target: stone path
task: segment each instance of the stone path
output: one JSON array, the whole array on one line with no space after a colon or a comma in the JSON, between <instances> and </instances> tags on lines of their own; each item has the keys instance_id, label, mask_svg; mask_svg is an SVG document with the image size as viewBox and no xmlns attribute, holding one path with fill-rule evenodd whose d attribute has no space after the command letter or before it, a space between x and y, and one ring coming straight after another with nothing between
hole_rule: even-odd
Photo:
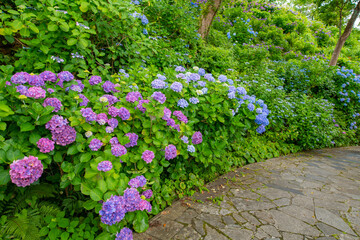
<instances>
[{"instance_id":1,"label":"stone path","mask_svg":"<svg viewBox=\"0 0 360 240\"><path fill-rule=\"evenodd\" d=\"M328 149L311 151L295 155L271 159L264 162L251 164L223 176L207 185L209 192L199 193L190 198L177 201L150 221L150 228L144 233L133 236L138 240L158 240L183 239L224 240L232 239L237 240L303 240L307 239L330 240L351 240L360 239L360 147L348 147L346 148Z\"/></svg>"}]
</instances>

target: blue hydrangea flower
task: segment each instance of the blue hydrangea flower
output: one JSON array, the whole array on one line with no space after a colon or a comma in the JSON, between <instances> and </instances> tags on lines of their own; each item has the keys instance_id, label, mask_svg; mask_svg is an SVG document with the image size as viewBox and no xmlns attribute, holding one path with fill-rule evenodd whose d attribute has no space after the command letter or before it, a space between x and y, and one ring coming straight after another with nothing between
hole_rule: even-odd
<instances>
[{"instance_id":1,"label":"blue hydrangea flower","mask_svg":"<svg viewBox=\"0 0 360 240\"><path fill-rule=\"evenodd\" d=\"M199 99L194 97L192 97L189 99L190 103L195 104L199 103Z\"/></svg>"},{"instance_id":2,"label":"blue hydrangea flower","mask_svg":"<svg viewBox=\"0 0 360 240\"><path fill-rule=\"evenodd\" d=\"M222 82L226 82L227 81L227 77L224 75L220 75L218 78L219 81Z\"/></svg>"},{"instance_id":3,"label":"blue hydrangea flower","mask_svg":"<svg viewBox=\"0 0 360 240\"><path fill-rule=\"evenodd\" d=\"M234 99L236 96L235 97L235 92L229 92L228 95L229 100L230 99Z\"/></svg>"},{"instance_id":4,"label":"blue hydrangea flower","mask_svg":"<svg viewBox=\"0 0 360 240\"><path fill-rule=\"evenodd\" d=\"M208 89L207 88L204 88L200 90L204 93L202 94L206 94L208 91Z\"/></svg>"},{"instance_id":5,"label":"blue hydrangea flower","mask_svg":"<svg viewBox=\"0 0 360 240\"><path fill-rule=\"evenodd\" d=\"M187 147L187 151L192 153L195 152L195 147L192 145L188 145Z\"/></svg>"},{"instance_id":6,"label":"blue hydrangea flower","mask_svg":"<svg viewBox=\"0 0 360 240\"><path fill-rule=\"evenodd\" d=\"M264 125L260 125L256 130L259 134L261 134L265 132L266 130L265 131L265 126Z\"/></svg>"},{"instance_id":7,"label":"blue hydrangea flower","mask_svg":"<svg viewBox=\"0 0 360 240\"><path fill-rule=\"evenodd\" d=\"M197 82L199 86L204 87L206 86L206 82L202 81L199 81Z\"/></svg>"},{"instance_id":8,"label":"blue hydrangea flower","mask_svg":"<svg viewBox=\"0 0 360 240\"><path fill-rule=\"evenodd\" d=\"M153 81L152 82L151 84L154 89L164 89L166 85L166 83L164 81L157 79Z\"/></svg>"},{"instance_id":9,"label":"blue hydrangea flower","mask_svg":"<svg viewBox=\"0 0 360 240\"><path fill-rule=\"evenodd\" d=\"M148 35L148 31L144 28L143 30L143 34L146 35Z\"/></svg>"},{"instance_id":10,"label":"blue hydrangea flower","mask_svg":"<svg viewBox=\"0 0 360 240\"><path fill-rule=\"evenodd\" d=\"M180 108L184 108L188 107L189 103L184 99L180 99L177 104L177 106L182 107Z\"/></svg>"},{"instance_id":11,"label":"blue hydrangea flower","mask_svg":"<svg viewBox=\"0 0 360 240\"><path fill-rule=\"evenodd\" d=\"M198 73L200 76L204 76L205 74L205 70L203 68L199 68Z\"/></svg>"},{"instance_id":12,"label":"blue hydrangea flower","mask_svg":"<svg viewBox=\"0 0 360 240\"><path fill-rule=\"evenodd\" d=\"M238 94L242 95L246 95L247 93L248 92L244 89L246 88L241 87L237 87L236 90Z\"/></svg>"},{"instance_id":13,"label":"blue hydrangea flower","mask_svg":"<svg viewBox=\"0 0 360 240\"><path fill-rule=\"evenodd\" d=\"M179 82L173 82L175 83L171 84L170 88L174 91L177 92L181 92L183 87L181 83Z\"/></svg>"},{"instance_id":14,"label":"blue hydrangea flower","mask_svg":"<svg viewBox=\"0 0 360 240\"><path fill-rule=\"evenodd\" d=\"M254 111L255 107L252 103L249 103L247 107L249 110L250 111Z\"/></svg>"},{"instance_id":15,"label":"blue hydrangea flower","mask_svg":"<svg viewBox=\"0 0 360 240\"><path fill-rule=\"evenodd\" d=\"M182 138L181 136L181 140L185 143L189 143L189 138L187 136L183 136Z\"/></svg>"}]
</instances>

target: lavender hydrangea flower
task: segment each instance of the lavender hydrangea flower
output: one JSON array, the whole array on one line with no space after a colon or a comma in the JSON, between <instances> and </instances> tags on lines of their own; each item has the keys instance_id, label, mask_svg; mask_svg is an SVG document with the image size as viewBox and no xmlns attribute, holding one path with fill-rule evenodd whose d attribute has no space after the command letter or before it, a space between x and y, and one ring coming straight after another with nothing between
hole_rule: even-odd
<instances>
[{"instance_id":1,"label":"lavender hydrangea flower","mask_svg":"<svg viewBox=\"0 0 360 240\"><path fill-rule=\"evenodd\" d=\"M153 151L147 150L146 149L143 153L141 158L147 163L151 163L155 156Z\"/></svg>"},{"instance_id":2,"label":"lavender hydrangea flower","mask_svg":"<svg viewBox=\"0 0 360 240\"><path fill-rule=\"evenodd\" d=\"M113 146L112 144L111 151L111 152L114 156L119 157L126 154L127 153L127 149L123 146L119 144L114 144Z\"/></svg>"},{"instance_id":3,"label":"lavender hydrangea flower","mask_svg":"<svg viewBox=\"0 0 360 240\"><path fill-rule=\"evenodd\" d=\"M255 123L259 125L263 125L265 126L269 125L269 120L267 119L267 115L263 113L258 115L257 115L255 119Z\"/></svg>"},{"instance_id":4,"label":"lavender hydrangea flower","mask_svg":"<svg viewBox=\"0 0 360 240\"><path fill-rule=\"evenodd\" d=\"M185 72L186 71L184 67L180 66L177 66L175 69L176 72Z\"/></svg>"},{"instance_id":5,"label":"lavender hydrangea flower","mask_svg":"<svg viewBox=\"0 0 360 240\"><path fill-rule=\"evenodd\" d=\"M11 82L15 84L24 84L28 82L31 75L29 73L25 72L17 72L19 73L15 73L11 78Z\"/></svg>"},{"instance_id":6,"label":"lavender hydrangea flower","mask_svg":"<svg viewBox=\"0 0 360 240\"><path fill-rule=\"evenodd\" d=\"M219 75L218 80L221 82L226 82L227 81L227 77L224 75Z\"/></svg>"},{"instance_id":7,"label":"lavender hydrangea flower","mask_svg":"<svg viewBox=\"0 0 360 240\"><path fill-rule=\"evenodd\" d=\"M119 144L118 138L116 137L112 137L114 138L111 138L109 142L110 142L111 145L114 145Z\"/></svg>"},{"instance_id":8,"label":"lavender hydrangea flower","mask_svg":"<svg viewBox=\"0 0 360 240\"><path fill-rule=\"evenodd\" d=\"M152 210L152 207L150 203L151 202L149 202L145 200L141 199L138 206L137 210L143 211L145 210L149 212L149 214Z\"/></svg>"},{"instance_id":9,"label":"lavender hydrangea flower","mask_svg":"<svg viewBox=\"0 0 360 240\"><path fill-rule=\"evenodd\" d=\"M10 165L10 169L9 173L10 175L11 181L19 187L24 187L28 186L39 179L41 176L43 172L43 166L41 162L38 158L33 156L28 156L30 157L25 157L22 159L13 161Z\"/></svg>"},{"instance_id":10,"label":"lavender hydrangea flower","mask_svg":"<svg viewBox=\"0 0 360 240\"><path fill-rule=\"evenodd\" d=\"M199 68L198 73L200 76L204 76L206 72L205 71L203 68Z\"/></svg>"},{"instance_id":11,"label":"lavender hydrangea flower","mask_svg":"<svg viewBox=\"0 0 360 240\"><path fill-rule=\"evenodd\" d=\"M187 147L187 151L193 153L195 152L195 147L192 145L188 145Z\"/></svg>"},{"instance_id":12,"label":"lavender hydrangea flower","mask_svg":"<svg viewBox=\"0 0 360 240\"><path fill-rule=\"evenodd\" d=\"M189 80L193 81L197 81L200 80L201 76L199 74L195 73L191 73L189 77Z\"/></svg>"},{"instance_id":13,"label":"lavender hydrangea flower","mask_svg":"<svg viewBox=\"0 0 360 240\"><path fill-rule=\"evenodd\" d=\"M98 151L103 145L103 144L99 139L93 138L95 139L92 139L89 145L89 148L93 151Z\"/></svg>"},{"instance_id":14,"label":"lavender hydrangea flower","mask_svg":"<svg viewBox=\"0 0 360 240\"><path fill-rule=\"evenodd\" d=\"M125 227L120 231L120 232L116 234L116 236L115 240L133 240L133 236L132 232L129 228Z\"/></svg>"},{"instance_id":15,"label":"lavender hydrangea flower","mask_svg":"<svg viewBox=\"0 0 360 240\"><path fill-rule=\"evenodd\" d=\"M52 138L55 142L55 143L59 145L64 146L68 145L74 142L76 138L76 130L70 126L68 125L66 125L60 128L56 128L53 132L52 130Z\"/></svg>"},{"instance_id":16,"label":"lavender hydrangea flower","mask_svg":"<svg viewBox=\"0 0 360 240\"><path fill-rule=\"evenodd\" d=\"M143 99L141 94L139 93L141 92L129 92L126 97L126 100L129 102L134 103L135 101L139 101L139 97L141 99Z\"/></svg>"},{"instance_id":17,"label":"lavender hydrangea flower","mask_svg":"<svg viewBox=\"0 0 360 240\"><path fill-rule=\"evenodd\" d=\"M192 97L189 99L190 103L195 104L199 103L199 99L195 97Z\"/></svg>"},{"instance_id":18,"label":"lavender hydrangea flower","mask_svg":"<svg viewBox=\"0 0 360 240\"><path fill-rule=\"evenodd\" d=\"M141 199L138 190L135 188L129 188L124 191L124 196L123 194L126 203L125 207L126 211L131 212L137 210Z\"/></svg>"},{"instance_id":19,"label":"lavender hydrangea flower","mask_svg":"<svg viewBox=\"0 0 360 240\"><path fill-rule=\"evenodd\" d=\"M113 118L109 119L108 122L109 126L113 128L113 129L117 128L117 127L119 123L117 119Z\"/></svg>"},{"instance_id":20,"label":"lavender hydrangea flower","mask_svg":"<svg viewBox=\"0 0 360 240\"><path fill-rule=\"evenodd\" d=\"M47 91L50 95L51 94L55 92L52 88L48 88Z\"/></svg>"},{"instance_id":21,"label":"lavender hydrangea flower","mask_svg":"<svg viewBox=\"0 0 360 240\"><path fill-rule=\"evenodd\" d=\"M130 118L130 114L129 110L123 107L121 107L118 111L118 116L123 120L128 120Z\"/></svg>"},{"instance_id":22,"label":"lavender hydrangea flower","mask_svg":"<svg viewBox=\"0 0 360 240\"><path fill-rule=\"evenodd\" d=\"M61 80L59 81L68 81L66 82L73 80L74 78L74 77L71 73L67 71L63 71L63 72L58 73L57 77Z\"/></svg>"},{"instance_id":23,"label":"lavender hydrangea flower","mask_svg":"<svg viewBox=\"0 0 360 240\"><path fill-rule=\"evenodd\" d=\"M133 147L137 145L138 135L134 133L128 133L124 135L128 137L129 137L130 141L130 142L124 145L126 148Z\"/></svg>"},{"instance_id":24,"label":"lavender hydrangea flower","mask_svg":"<svg viewBox=\"0 0 360 240\"><path fill-rule=\"evenodd\" d=\"M165 148L165 158L166 160L170 160L176 157L177 155L177 150L175 146L171 144L169 145Z\"/></svg>"},{"instance_id":25,"label":"lavender hydrangea flower","mask_svg":"<svg viewBox=\"0 0 360 240\"><path fill-rule=\"evenodd\" d=\"M45 85L45 83L43 79L37 75L30 75L28 82L30 85L34 86L41 87Z\"/></svg>"},{"instance_id":26,"label":"lavender hydrangea flower","mask_svg":"<svg viewBox=\"0 0 360 240\"><path fill-rule=\"evenodd\" d=\"M50 152L54 150L54 146L55 142L47 138L40 138L37 143L38 149L39 147L40 152L45 153L46 153Z\"/></svg>"},{"instance_id":27,"label":"lavender hydrangea flower","mask_svg":"<svg viewBox=\"0 0 360 240\"><path fill-rule=\"evenodd\" d=\"M188 142L189 144L189 138L187 136L183 136L182 138L181 136L181 139L183 142L187 144Z\"/></svg>"},{"instance_id":28,"label":"lavender hydrangea flower","mask_svg":"<svg viewBox=\"0 0 360 240\"><path fill-rule=\"evenodd\" d=\"M113 128L109 126L108 125L105 129L105 132L108 133L113 133L114 132L114 128Z\"/></svg>"},{"instance_id":29,"label":"lavender hydrangea flower","mask_svg":"<svg viewBox=\"0 0 360 240\"><path fill-rule=\"evenodd\" d=\"M98 171L101 171L106 172L111 170L112 168L113 167L111 162L109 161L103 161L99 163L97 167Z\"/></svg>"},{"instance_id":30,"label":"lavender hydrangea flower","mask_svg":"<svg viewBox=\"0 0 360 240\"><path fill-rule=\"evenodd\" d=\"M255 107L252 103L249 103L247 107L249 111L254 111Z\"/></svg>"},{"instance_id":31,"label":"lavender hydrangea flower","mask_svg":"<svg viewBox=\"0 0 360 240\"><path fill-rule=\"evenodd\" d=\"M206 82L202 81L198 81L197 84L202 87L205 87L206 86Z\"/></svg>"},{"instance_id":32,"label":"lavender hydrangea flower","mask_svg":"<svg viewBox=\"0 0 360 240\"><path fill-rule=\"evenodd\" d=\"M110 106L108 109L108 114L113 117L117 117L119 112L119 109L113 106Z\"/></svg>"},{"instance_id":33,"label":"lavender hydrangea flower","mask_svg":"<svg viewBox=\"0 0 360 240\"><path fill-rule=\"evenodd\" d=\"M195 132L192 137L192 143L196 145L197 144L203 143L201 142L203 141L201 132L197 131L199 132Z\"/></svg>"},{"instance_id":34,"label":"lavender hydrangea flower","mask_svg":"<svg viewBox=\"0 0 360 240\"><path fill-rule=\"evenodd\" d=\"M179 82L175 82L173 83L172 83L170 87L173 91L177 92L181 92L183 87L181 83Z\"/></svg>"},{"instance_id":35,"label":"lavender hydrangea flower","mask_svg":"<svg viewBox=\"0 0 360 240\"><path fill-rule=\"evenodd\" d=\"M17 87L16 85L17 92L18 92L22 95L27 95L28 87L23 85L18 85Z\"/></svg>"},{"instance_id":36,"label":"lavender hydrangea flower","mask_svg":"<svg viewBox=\"0 0 360 240\"><path fill-rule=\"evenodd\" d=\"M165 94L164 94L161 92L154 92L151 97L155 100L162 104L166 101L166 97Z\"/></svg>"},{"instance_id":37,"label":"lavender hydrangea flower","mask_svg":"<svg viewBox=\"0 0 360 240\"><path fill-rule=\"evenodd\" d=\"M167 120L170 119L172 113L171 110L165 107L164 110L164 116L162 118L163 120Z\"/></svg>"},{"instance_id":38,"label":"lavender hydrangea flower","mask_svg":"<svg viewBox=\"0 0 360 240\"><path fill-rule=\"evenodd\" d=\"M125 208L126 202L123 196L111 196L107 201L103 203L102 209L99 212L101 219L102 223L109 225L112 225L116 223L121 221L125 216L126 211Z\"/></svg>"},{"instance_id":39,"label":"lavender hydrangea flower","mask_svg":"<svg viewBox=\"0 0 360 240\"><path fill-rule=\"evenodd\" d=\"M142 175L138 176L134 178L129 181L128 185L133 188L137 188L145 186L147 181L146 182L146 178Z\"/></svg>"},{"instance_id":40,"label":"lavender hydrangea flower","mask_svg":"<svg viewBox=\"0 0 360 240\"><path fill-rule=\"evenodd\" d=\"M27 92L26 95L27 97L31 97L37 99L41 98L45 98L46 96L46 91L43 89L39 87L30 87Z\"/></svg>"},{"instance_id":41,"label":"lavender hydrangea flower","mask_svg":"<svg viewBox=\"0 0 360 240\"><path fill-rule=\"evenodd\" d=\"M43 104L44 107L49 106L55 107L53 108L55 109L51 112L57 112L61 109L62 105L61 101L59 99L55 98L46 98Z\"/></svg>"},{"instance_id":42,"label":"lavender hydrangea flower","mask_svg":"<svg viewBox=\"0 0 360 240\"><path fill-rule=\"evenodd\" d=\"M140 100L139 103L136 108L138 108L141 112L145 113L146 112L146 108L144 106L143 108L143 103L148 103L151 101L147 100Z\"/></svg>"},{"instance_id":43,"label":"lavender hydrangea flower","mask_svg":"<svg viewBox=\"0 0 360 240\"><path fill-rule=\"evenodd\" d=\"M45 124L45 128L51 131L53 131L57 128L62 128L62 127L67 125L68 124L68 120L63 118L62 116L57 115L53 115L51 119Z\"/></svg>"},{"instance_id":44,"label":"lavender hydrangea flower","mask_svg":"<svg viewBox=\"0 0 360 240\"><path fill-rule=\"evenodd\" d=\"M208 92L208 88L205 88L201 89L202 93L205 94Z\"/></svg>"},{"instance_id":45,"label":"lavender hydrangea flower","mask_svg":"<svg viewBox=\"0 0 360 240\"><path fill-rule=\"evenodd\" d=\"M150 199L153 195L153 193L151 189L147 189L149 190L144 191L141 195L145 197L146 199Z\"/></svg>"},{"instance_id":46,"label":"lavender hydrangea flower","mask_svg":"<svg viewBox=\"0 0 360 240\"><path fill-rule=\"evenodd\" d=\"M100 76L91 76L89 80L89 84L91 85L95 85L99 84L102 80Z\"/></svg>"},{"instance_id":47,"label":"lavender hydrangea flower","mask_svg":"<svg viewBox=\"0 0 360 240\"><path fill-rule=\"evenodd\" d=\"M95 121L97 117L97 114L90 108L83 108L85 109L81 109L80 111L82 115L82 116L86 118L86 121Z\"/></svg>"},{"instance_id":48,"label":"lavender hydrangea flower","mask_svg":"<svg viewBox=\"0 0 360 240\"><path fill-rule=\"evenodd\" d=\"M152 82L151 84L152 88L157 89L164 89L166 85L166 83L164 81L157 79L153 81Z\"/></svg>"},{"instance_id":49,"label":"lavender hydrangea flower","mask_svg":"<svg viewBox=\"0 0 360 240\"><path fill-rule=\"evenodd\" d=\"M106 97L108 100L108 102L110 106L117 102L119 102L119 99L116 97L112 95L104 95L101 97Z\"/></svg>"},{"instance_id":50,"label":"lavender hydrangea flower","mask_svg":"<svg viewBox=\"0 0 360 240\"><path fill-rule=\"evenodd\" d=\"M262 109L260 108L256 108L255 112L256 110L256 113L261 114L262 113Z\"/></svg>"},{"instance_id":51,"label":"lavender hydrangea flower","mask_svg":"<svg viewBox=\"0 0 360 240\"><path fill-rule=\"evenodd\" d=\"M101 114L97 114L96 119L96 120L100 125L104 125L108 122L108 118L106 114L107 113L99 113Z\"/></svg>"},{"instance_id":52,"label":"lavender hydrangea flower","mask_svg":"<svg viewBox=\"0 0 360 240\"><path fill-rule=\"evenodd\" d=\"M115 88L115 84L109 81L105 81L103 85L102 86L103 90L107 93L117 90Z\"/></svg>"},{"instance_id":53,"label":"lavender hydrangea flower","mask_svg":"<svg viewBox=\"0 0 360 240\"><path fill-rule=\"evenodd\" d=\"M164 75L158 74L157 75L158 79L159 79L163 81L165 81L167 79Z\"/></svg>"},{"instance_id":54,"label":"lavender hydrangea flower","mask_svg":"<svg viewBox=\"0 0 360 240\"><path fill-rule=\"evenodd\" d=\"M188 107L189 104L188 103L185 99L180 99L177 104L177 106L182 107L180 108L184 108Z\"/></svg>"},{"instance_id":55,"label":"lavender hydrangea flower","mask_svg":"<svg viewBox=\"0 0 360 240\"><path fill-rule=\"evenodd\" d=\"M83 94L79 94L79 98L83 100L82 101L79 105L80 106L85 106L86 107L89 102L89 99L85 96Z\"/></svg>"},{"instance_id":56,"label":"lavender hydrangea flower","mask_svg":"<svg viewBox=\"0 0 360 240\"><path fill-rule=\"evenodd\" d=\"M57 75L54 73L50 71L45 71L39 74L39 76L45 81L49 81L55 83L57 80Z\"/></svg>"},{"instance_id":57,"label":"lavender hydrangea flower","mask_svg":"<svg viewBox=\"0 0 360 240\"><path fill-rule=\"evenodd\" d=\"M186 123L184 124L188 123L188 120L186 116L180 111L175 111L174 110L173 115L177 117L179 121Z\"/></svg>"},{"instance_id":58,"label":"lavender hydrangea flower","mask_svg":"<svg viewBox=\"0 0 360 240\"><path fill-rule=\"evenodd\" d=\"M261 134L266 131L265 126L264 125L260 125L256 130L259 134Z\"/></svg>"}]
</instances>

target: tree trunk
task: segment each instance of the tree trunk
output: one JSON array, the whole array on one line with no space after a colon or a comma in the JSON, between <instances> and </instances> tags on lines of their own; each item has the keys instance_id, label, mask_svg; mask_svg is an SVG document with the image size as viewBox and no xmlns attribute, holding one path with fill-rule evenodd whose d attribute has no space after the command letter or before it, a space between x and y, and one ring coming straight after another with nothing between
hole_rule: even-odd
<instances>
[{"instance_id":1,"label":"tree trunk","mask_svg":"<svg viewBox=\"0 0 360 240\"><path fill-rule=\"evenodd\" d=\"M353 28L353 26L356 20L359 15L360 11L360 1L359 1L356 6L352 15L349 21L346 26L346 27L343 33L339 39L337 43L331 58L329 66L335 66L337 63L338 57L339 59L340 52L345 42L349 36Z\"/></svg>"},{"instance_id":2,"label":"tree trunk","mask_svg":"<svg viewBox=\"0 0 360 240\"><path fill-rule=\"evenodd\" d=\"M203 9L204 13L202 16L200 24L199 32L202 38L205 39L209 33L210 27L215 16L217 12L220 7L223 0L210 0L213 2L210 2L204 10Z\"/></svg>"}]
</instances>

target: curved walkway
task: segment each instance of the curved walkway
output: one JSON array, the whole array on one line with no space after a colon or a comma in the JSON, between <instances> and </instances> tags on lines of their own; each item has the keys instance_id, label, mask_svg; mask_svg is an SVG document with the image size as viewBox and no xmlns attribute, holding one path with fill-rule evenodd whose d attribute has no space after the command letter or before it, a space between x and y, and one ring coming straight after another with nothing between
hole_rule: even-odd
<instances>
[{"instance_id":1,"label":"curved walkway","mask_svg":"<svg viewBox=\"0 0 360 240\"><path fill-rule=\"evenodd\" d=\"M177 201L151 220L149 229L144 233L136 235L133 239L154 240L186 239L223 240L233 239L238 240L271 240L303 240L307 239L330 240L340 239L345 240L360 240L360 147L348 147L344 148L316 150L268 160L264 162L247 165L221 177L206 186L211 191L197 194L190 198Z\"/></svg>"}]
</instances>

